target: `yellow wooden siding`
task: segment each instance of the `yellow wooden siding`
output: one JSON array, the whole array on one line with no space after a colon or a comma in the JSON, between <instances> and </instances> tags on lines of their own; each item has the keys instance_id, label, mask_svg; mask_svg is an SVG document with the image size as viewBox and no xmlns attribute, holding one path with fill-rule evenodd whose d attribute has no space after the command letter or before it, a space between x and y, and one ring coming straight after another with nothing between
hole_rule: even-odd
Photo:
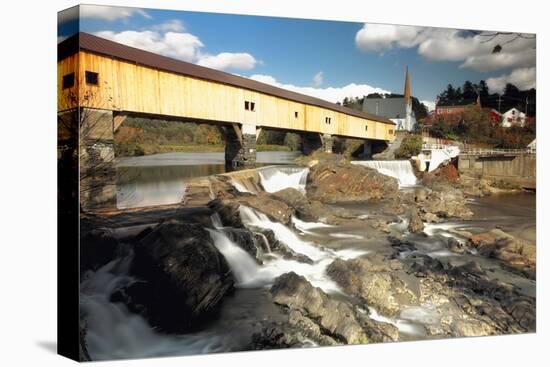
<instances>
[{"instance_id":1,"label":"yellow wooden siding","mask_svg":"<svg viewBox=\"0 0 550 367\"><path fill-rule=\"evenodd\" d=\"M64 111L78 106L74 103L78 98L78 87L79 83L78 64L79 55L75 54L58 63L57 68L57 93L58 111ZM64 90L62 84L63 76L70 74L71 73L75 73L75 83L73 87Z\"/></svg>"},{"instance_id":2,"label":"yellow wooden siding","mask_svg":"<svg viewBox=\"0 0 550 367\"><path fill-rule=\"evenodd\" d=\"M394 136L387 133L394 126L341 113L316 106L308 105L237 87L207 81L141 66L135 64L80 51L79 67L82 77L86 70L99 73L99 86L89 86L82 82L81 95L90 94L94 96L86 106L140 113L146 113L224 122L249 123L267 127L291 130L316 132L351 137L385 140L393 140ZM57 68L64 72L78 64L76 55L60 62ZM255 111L245 111L244 101L255 102ZM332 119L330 125L325 122L326 116Z\"/></svg>"}]
</instances>

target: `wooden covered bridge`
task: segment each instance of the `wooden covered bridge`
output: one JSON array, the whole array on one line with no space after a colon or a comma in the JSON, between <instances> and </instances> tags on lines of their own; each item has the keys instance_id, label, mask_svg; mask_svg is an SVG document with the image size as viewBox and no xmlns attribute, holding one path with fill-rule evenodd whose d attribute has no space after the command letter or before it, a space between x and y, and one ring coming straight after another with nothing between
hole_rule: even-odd
<instances>
[{"instance_id":1,"label":"wooden covered bridge","mask_svg":"<svg viewBox=\"0 0 550 367\"><path fill-rule=\"evenodd\" d=\"M254 163L256 139L262 127L309 134L318 140L330 151L333 136L364 139L367 143L374 141L390 141L394 139L395 124L388 119L348 108L322 100L235 75L166 57L117 43L85 33L79 33L60 43L58 47L58 103L60 112L78 107L93 109L112 119L111 127L101 123L103 128L111 130L100 133L104 137L109 138L128 114L137 114L216 124L233 128L226 129L226 161L236 166Z\"/></svg>"}]
</instances>

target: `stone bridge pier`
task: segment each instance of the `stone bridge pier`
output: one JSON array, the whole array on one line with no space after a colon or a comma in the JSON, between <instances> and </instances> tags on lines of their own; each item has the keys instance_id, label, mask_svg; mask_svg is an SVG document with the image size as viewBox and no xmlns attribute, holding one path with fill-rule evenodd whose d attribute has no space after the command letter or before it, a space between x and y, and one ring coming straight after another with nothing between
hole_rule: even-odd
<instances>
[{"instance_id":1,"label":"stone bridge pier","mask_svg":"<svg viewBox=\"0 0 550 367\"><path fill-rule=\"evenodd\" d=\"M256 142L260 131L254 124L233 124L230 126L225 127L225 165L228 170L233 170L253 167L256 163L256 155L257 151Z\"/></svg>"},{"instance_id":2,"label":"stone bridge pier","mask_svg":"<svg viewBox=\"0 0 550 367\"><path fill-rule=\"evenodd\" d=\"M116 182L117 176L114 145L114 130L115 120L119 119L113 115L113 111L87 108L81 108L79 114L75 114L77 121L71 121L75 126L78 132L79 150L80 207L85 210L95 208L116 207Z\"/></svg>"},{"instance_id":3,"label":"stone bridge pier","mask_svg":"<svg viewBox=\"0 0 550 367\"><path fill-rule=\"evenodd\" d=\"M332 153L333 151L335 141L335 137L329 134L313 133L303 132L305 133L300 134L302 139L302 154L308 155L320 149L325 152Z\"/></svg>"}]
</instances>

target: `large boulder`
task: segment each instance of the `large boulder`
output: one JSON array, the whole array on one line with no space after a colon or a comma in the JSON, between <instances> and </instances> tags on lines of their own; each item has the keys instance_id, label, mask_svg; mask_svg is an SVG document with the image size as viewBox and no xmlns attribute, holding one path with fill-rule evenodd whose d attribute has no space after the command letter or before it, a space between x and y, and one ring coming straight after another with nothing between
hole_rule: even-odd
<instances>
[{"instance_id":1,"label":"large boulder","mask_svg":"<svg viewBox=\"0 0 550 367\"><path fill-rule=\"evenodd\" d=\"M417 203L423 217L432 217L434 215L440 218L456 218L465 219L473 216L473 212L466 206L466 200L462 191L449 185L438 184L434 186L426 198L426 199Z\"/></svg>"},{"instance_id":2,"label":"large boulder","mask_svg":"<svg viewBox=\"0 0 550 367\"><path fill-rule=\"evenodd\" d=\"M501 260L508 266L523 273L532 278L535 278L536 270L536 245L526 241L520 240L509 234L499 229L494 229L490 231L472 235L467 242L468 246L475 249L480 255L495 258Z\"/></svg>"},{"instance_id":3,"label":"large boulder","mask_svg":"<svg viewBox=\"0 0 550 367\"><path fill-rule=\"evenodd\" d=\"M327 274L349 294L356 296L367 305L373 307L381 313L390 317L397 317L403 308L418 304L420 293L418 279L400 270L393 269L390 262L380 256L371 256L347 260L337 259L327 267Z\"/></svg>"},{"instance_id":4,"label":"large boulder","mask_svg":"<svg viewBox=\"0 0 550 367\"><path fill-rule=\"evenodd\" d=\"M81 275L88 270L95 271L100 267L115 259L120 250L120 246L119 241L115 238L112 230L107 228L96 228L98 229L86 230L81 230L80 247L80 269Z\"/></svg>"},{"instance_id":5,"label":"large boulder","mask_svg":"<svg viewBox=\"0 0 550 367\"><path fill-rule=\"evenodd\" d=\"M335 160L324 160L310 168L308 176L306 188L308 197L314 200L318 200L324 203L348 202L378 200L395 196L398 189L398 185L397 180L388 176L380 174L375 170L359 165L354 165L345 159Z\"/></svg>"},{"instance_id":6,"label":"large boulder","mask_svg":"<svg viewBox=\"0 0 550 367\"><path fill-rule=\"evenodd\" d=\"M123 302L130 303L130 309L140 310L152 324L167 331L182 330L195 325L203 320L216 309L223 297L232 290L234 281L229 267L225 259L214 245L207 231L201 224L171 220L160 224L143 238L135 247L135 256L131 272L146 282L137 282L117 295Z\"/></svg>"},{"instance_id":7,"label":"large boulder","mask_svg":"<svg viewBox=\"0 0 550 367\"><path fill-rule=\"evenodd\" d=\"M308 328L316 339L328 337L340 343L349 344L365 343L368 339L357 319L354 311L350 305L344 302L331 298L319 288L314 287L302 276L290 271L276 279L270 291L276 304L283 306L289 310L292 323L299 324Z\"/></svg>"},{"instance_id":8,"label":"large boulder","mask_svg":"<svg viewBox=\"0 0 550 367\"><path fill-rule=\"evenodd\" d=\"M409 223L408 226L408 230L412 233L423 233L424 228L424 224L420 216L418 209L415 208L411 210Z\"/></svg>"},{"instance_id":9,"label":"large boulder","mask_svg":"<svg viewBox=\"0 0 550 367\"><path fill-rule=\"evenodd\" d=\"M310 199L294 188L287 188L271 194L272 198L282 201L290 207L294 209L296 216L303 221L312 222L335 223L341 218L352 217L344 208L331 208L319 201Z\"/></svg>"},{"instance_id":10,"label":"large boulder","mask_svg":"<svg viewBox=\"0 0 550 367\"><path fill-rule=\"evenodd\" d=\"M243 227L239 212L239 208L241 205L252 208L266 215L272 220L285 224L289 224L291 216L294 214L294 209L282 201L265 192L261 192L257 194L250 194L246 193L234 196L227 196L215 199L208 203L208 207L219 214L224 225L235 227Z\"/></svg>"}]
</instances>

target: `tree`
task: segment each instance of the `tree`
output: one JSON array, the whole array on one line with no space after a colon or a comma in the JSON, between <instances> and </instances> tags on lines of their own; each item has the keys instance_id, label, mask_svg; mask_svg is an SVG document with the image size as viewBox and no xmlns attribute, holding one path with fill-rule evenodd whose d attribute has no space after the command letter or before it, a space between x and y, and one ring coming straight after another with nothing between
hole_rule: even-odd
<instances>
[{"instance_id":1,"label":"tree","mask_svg":"<svg viewBox=\"0 0 550 367\"><path fill-rule=\"evenodd\" d=\"M454 88L452 84L448 84L448 85L445 91L444 91L438 96L442 99L446 99L451 100L456 99L458 98L458 94L456 89Z\"/></svg>"},{"instance_id":2,"label":"tree","mask_svg":"<svg viewBox=\"0 0 550 367\"><path fill-rule=\"evenodd\" d=\"M403 140L399 148L394 153L396 158L406 159L410 158L419 154L422 148L422 135L407 135Z\"/></svg>"},{"instance_id":3,"label":"tree","mask_svg":"<svg viewBox=\"0 0 550 367\"><path fill-rule=\"evenodd\" d=\"M514 85L510 83L507 83L504 89L504 91L503 95L507 97L514 98L518 98L518 100L520 96L520 92L518 88Z\"/></svg>"},{"instance_id":4,"label":"tree","mask_svg":"<svg viewBox=\"0 0 550 367\"><path fill-rule=\"evenodd\" d=\"M481 99L487 98L489 95L489 89L487 84L485 80L480 80L480 81L477 87L479 94Z\"/></svg>"},{"instance_id":5,"label":"tree","mask_svg":"<svg viewBox=\"0 0 550 367\"><path fill-rule=\"evenodd\" d=\"M471 81L467 80L466 80L463 85L462 92L462 98L467 99L473 99L477 98L477 93L476 89L474 85Z\"/></svg>"}]
</instances>

